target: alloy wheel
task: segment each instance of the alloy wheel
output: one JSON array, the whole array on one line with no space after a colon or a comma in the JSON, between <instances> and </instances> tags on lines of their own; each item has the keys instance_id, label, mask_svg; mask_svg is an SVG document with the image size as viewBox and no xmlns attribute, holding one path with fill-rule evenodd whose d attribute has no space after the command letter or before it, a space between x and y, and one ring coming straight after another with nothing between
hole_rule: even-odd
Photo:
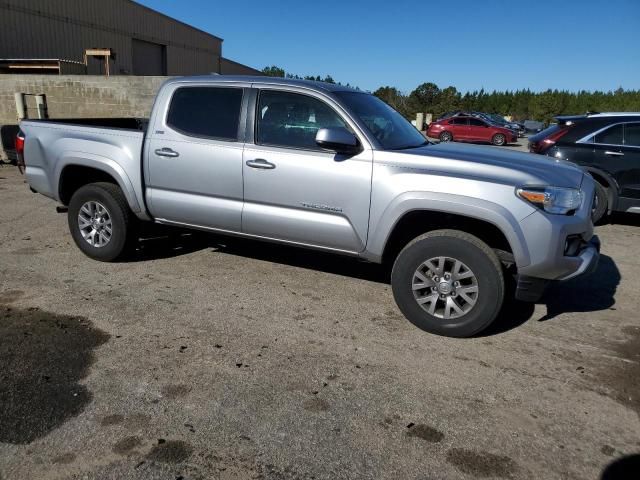
<instances>
[{"instance_id":1,"label":"alloy wheel","mask_svg":"<svg viewBox=\"0 0 640 480\"><path fill-rule=\"evenodd\" d=\"M473 271L462 262L454 258L441 256L432 258L420 264L413 275L412 284L412 289L415 300L421 308L431 315L446 320L459 318L470 312L477 303L479 291L477 279Z\"/></svg>"},{"instance_id":2,"label":"alloy wheel","mask_svg":"<svg viewBox=\"0 0 640 480\"><path fill-rule=\"evenodd\" d=\"M104 205L95 201L88 201L81 206L78 215L78 224L80 232L87 243L94 247L99 248L106 246L112 238L113 228L111 215Z\"/></svg>"}]
</instances>

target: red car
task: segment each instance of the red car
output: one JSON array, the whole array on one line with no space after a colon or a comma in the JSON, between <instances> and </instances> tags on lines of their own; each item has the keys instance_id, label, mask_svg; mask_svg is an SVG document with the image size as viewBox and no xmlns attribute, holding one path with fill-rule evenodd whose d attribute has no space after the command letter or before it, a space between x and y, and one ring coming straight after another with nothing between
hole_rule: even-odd
<instances>
[{"instance_id":1,"label":"red car","mask_svg":"<svg viewBox=\"0 0 640 480\"><path fill-rule=\"evenodd\" d=\"M456 141L467 142L489 142L495 145L504 145L511 142L517 142L517 134L510 130L484 121L478 118L466 116L456 116L447 118L437 121L431 123L427 131L427 136L433 138L438 138L442 142Z\"/></svg>"}]
</instances>

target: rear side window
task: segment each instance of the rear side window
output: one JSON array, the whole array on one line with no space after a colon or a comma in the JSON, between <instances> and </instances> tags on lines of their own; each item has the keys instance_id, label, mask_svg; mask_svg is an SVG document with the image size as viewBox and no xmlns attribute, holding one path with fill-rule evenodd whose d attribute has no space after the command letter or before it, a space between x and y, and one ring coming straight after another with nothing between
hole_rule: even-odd
<instances>
[{"instance_id":1,"label":"rear side window","mask_svg":"<svg viewBox=\"0 0 640 480\"><path fill-rule=\"evenodd\" d=\"M619 145L623 144L623 124L619 124L610 127L594 136L594 143L598 144Z\"/></svg>"},{"instance_id":2,"label":"rear side window","mask_svg":"<svg viewBox=\"0 0 640 480\"><path fill-rule=\"evenodd\" d=\"M333 109L323 102L315 98L306 95L286 92L264 90L260 92L257 115L257 143L261 144L305 149L322 150L316 143L315 139L318 129L323 128L349 127Z\"/></svg>"},{"instance_id":3,"label":"rear side window","mask_svg":"<svg viewBox=\"0 0 640 480\"><path fill-rule=\"evenodd\" d=\"M174 92L167 117L167 125L177 131L186 135L217 139L236 141L238 137L238 131L243 91L241 88L196 87L181 87Z\"/></svg>"},{"instance_id":4,"label":"rear side window","mask_svg":"<svg viewBox=\"0 0 640 480\"><path fill-rule=\"evenodd\" d=\"M448 123L455 125L467 125L468 123L468 119L466 118L457 117L453 119Z\"/></svg>"},{"instance_id":5,"label":"rear side window","mask_svg":"<svg viewBox=\"0 0 640 480\"><path fill-rule=\"evenodd\" d=\"M624 134L625 134L624 142L626 146L633 146L640 147L640 123L629 123L625 125L625 130Z\"/></svg>"}]
</instances>

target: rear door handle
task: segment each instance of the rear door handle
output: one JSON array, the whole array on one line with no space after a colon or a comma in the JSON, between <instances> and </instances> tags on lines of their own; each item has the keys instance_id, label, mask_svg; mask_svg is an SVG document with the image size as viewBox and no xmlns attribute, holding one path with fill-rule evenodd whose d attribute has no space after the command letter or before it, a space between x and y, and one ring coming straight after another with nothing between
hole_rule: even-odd
<instances>
[{"instance_id":1,"label":"rear door handle","mask_svg":"<svg viewBox=\"0 0 640 480\"><path fill-rule=\"evenodd\" d=\"M612 151L608 151L608 150L604 152L605 155L614 156L624 156L624 153L620 152Z\"/></svg>"},{"instance_id":2,"label":"rear door handle","mask_svg":"<svg viewBox=\"0 0 640 480\"><path fill-rule=\"evenodd\" d=\"M263 169L272 169L276 168L276 165L264 159L253 159L255 160L250 160L246 161L246 165L252 168Z\"/></svg>"},{"instance_id":3,"label":"rear door handle","mask_svg":"<svg viewBox=\"0 0 640 480\"><path fill-rule=\"evenodd\" d=\"M179 156L179 153L175 151L170 148L165 147L165 148L155 150L155 153L157 156L168 157L174 158Z\"/></svg>"}]
</instances>

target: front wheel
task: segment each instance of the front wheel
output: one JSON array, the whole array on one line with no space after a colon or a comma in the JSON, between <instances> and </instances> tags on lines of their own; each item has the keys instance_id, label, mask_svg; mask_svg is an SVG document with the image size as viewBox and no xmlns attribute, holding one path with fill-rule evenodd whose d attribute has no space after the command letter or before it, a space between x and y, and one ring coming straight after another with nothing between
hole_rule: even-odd
<instances>
[{"instance_id":1,"label":"front wheel","mask_svg":"<svg viewBox=\"0 0 640 480\"><path fill-rule=\"evenodd\" d=\"M595 184L595 192L593 205L592 210L592 222L595 224L601 221L605 216L608 210L608 189L603 186L603 185L596 181Z\"/></svg>"},{"instance_id":2,"label":"front wheel","mask_svg":"<svg viewBox=\"0 0 640 480\"><path fill-rule=\"evenodd\" d=\"M506 136L503 134L497 134L492 137L492 144L497 146L501 146L506 144Z\"/></svg>"},{"instance_id":3,"label":"front wheel","mask_svg":"<svg viewBox=\"0 0 640 480\"><path fill-rule=\"evenodd\" d=\"M109 262L121 258L129 249L136 239L135 230L136 219L130 209L124 195L118 186L110 183L100 182L86 185L78 189L73 195L69 204L68 215L68 221L70 232L78 248L89 257L100 261Z\"/></svg>"},{"instance_id":4,"label":"front wheel","mask_svg":"<svg viewBox=\"0 0 640 480\"><path fill-rule=\"evenodd\" d=\"M408 320L419 328L429 332L452 337L469 337L485 329L494 321L502 306L505 293L505 284L501 264L493 250L478 238L465 232L454 230L436 230L417 237L402 250L396 259L392 271L392 289L397 305Z\"/></svg>"}]
</instances>

